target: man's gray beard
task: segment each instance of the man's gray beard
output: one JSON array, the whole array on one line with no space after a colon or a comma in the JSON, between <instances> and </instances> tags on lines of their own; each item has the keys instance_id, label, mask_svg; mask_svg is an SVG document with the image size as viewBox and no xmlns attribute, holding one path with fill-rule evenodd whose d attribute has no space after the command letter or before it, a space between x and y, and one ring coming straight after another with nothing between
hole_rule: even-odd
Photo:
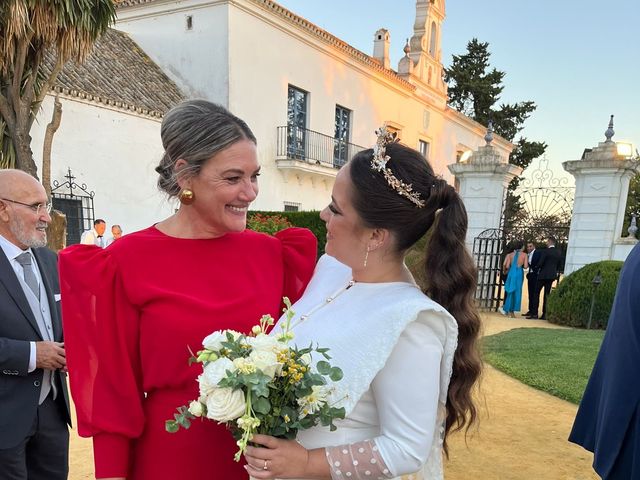
<instances>
[{"instance_id":1,"label":"man's gray beard","mask_svg":"<svg viewBox=\"0 0 640 480\"><path fill-rule=\"evenodd\" d=\"M44 239L39 238L35 233L30 236L26 231L26 228L23 222L16 218L15 222L9 222L9 228L14 236L21 244L25 245L30 248L39 248L47 246L47 239L46 232L44 232ZM42 222L37 224L38 227L42 226Z\"/></svg>"}]
</instances>

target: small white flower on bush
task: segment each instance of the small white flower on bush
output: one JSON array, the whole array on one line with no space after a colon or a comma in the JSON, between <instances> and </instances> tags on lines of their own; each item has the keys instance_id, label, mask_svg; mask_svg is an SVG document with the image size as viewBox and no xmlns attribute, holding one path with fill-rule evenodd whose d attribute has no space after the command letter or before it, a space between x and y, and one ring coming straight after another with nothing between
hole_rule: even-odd
<instances>
[{"instance_id":1,"label":"small white flower on bush","mask_svg":"<svg viewBox=\"0 0 640 480\"><path fill-rule=\"evenodd\" d=\"M310 354L308 353L306 353L300 356L300 362L305 365L307 366L311 364L312 358Z\"/></svg>"},{"instance_id":2,"label":"small white flower on bush","mask_svg":"<svg viewBox=\"0 0 640 480\"><path fill-rule=\"evenodd\" d=\"M202 403L198 400L196 400L191 402L188 409L190 413L196 417L200 417L203 415L204 411L204 407Z\"/></svg>"},{"instance_id":3,"label":"small white flower on bush","mask_svg":"<svg viewBox=\"0 0 640 480\"><path fill-rule=\"evenodd\" d=\"M237 419L245 413L246 406L245 399L245 395L242 390L234 390L230 388L217 388L206 397L207 418L221 422L228 422Z\"/></svg>"},{"instance_id":4,"label":"small white flower on bush","mask_svg":"<svg viewBox=\"0 0 640 480\"><path fill-rule=\"evenodd\" d=\"M262 350L253 350L249 356L249 360L254 364L256 368L262 371L266 375L272 379L278 374L279 375L282 370L282 363L278 362L276 353L272 351Z\"/></svg>"}]
</instances>

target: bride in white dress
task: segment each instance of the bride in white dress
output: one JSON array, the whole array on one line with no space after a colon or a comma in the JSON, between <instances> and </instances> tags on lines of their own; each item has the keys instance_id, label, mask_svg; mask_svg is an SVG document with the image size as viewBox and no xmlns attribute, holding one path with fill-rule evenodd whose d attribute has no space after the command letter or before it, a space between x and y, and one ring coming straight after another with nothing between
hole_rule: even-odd
<instances>
[{"instance_id":1,"label":"bride in white dress","mask_svg":"<svg viewBox=\"0 0 640 480\"><path fill-rule=\"evenodd\" d=\"M327 226L326 254L319 260L313 277L302 298L293 307L297 315L290 321L297 346L308 346L311 342L330 348L331 363L342 368L345 377L336 384L336 398L341 398L347 414L344 420L337 420L335 432L320 426L300 432L296 442L256 434L253 441L262 447L249 447L246 452L247 470L254 479L384 479L403 478L438 480L443 478L442 458L448 432L473 424L477 412L470 396L482 368L476 346L480 322L472 303L476 280L473 262L464 246L467 224L466 212L459 196L444 180L435 177L430 166L418 152L394 141L393 137L381 129L376 147L359 153L337 174L330 205L320 214ZM403 260L408 249L429 231L430 235L425 258L425 294L415 283Z\"/></svg>"}]
</instances>

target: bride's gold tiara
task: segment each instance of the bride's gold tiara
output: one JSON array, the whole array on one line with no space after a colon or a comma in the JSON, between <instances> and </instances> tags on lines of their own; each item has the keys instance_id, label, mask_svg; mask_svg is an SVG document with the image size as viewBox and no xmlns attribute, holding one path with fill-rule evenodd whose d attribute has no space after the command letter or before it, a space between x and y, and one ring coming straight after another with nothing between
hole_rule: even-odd
<instances>
[{"instance_id":1,"label":"bride's gold tiara","mask_svg":"<svg viewBox=\"0 0 640 480\"><path fill-rule=\"evenodd\" d=\"M419 192L414 192L411 184L407 184L396 177L393 173L386 165L390 158L386 153L386 146L390 144L398 141L396 132L388 132L386 124L375 131L377 138L376 144L373 148L373 156L370 167L374 170L382 173L390 187L394 189L397 193L406 198L420 208L425 207L425 202L420 197Z\"/></svg>"}]
</instances>

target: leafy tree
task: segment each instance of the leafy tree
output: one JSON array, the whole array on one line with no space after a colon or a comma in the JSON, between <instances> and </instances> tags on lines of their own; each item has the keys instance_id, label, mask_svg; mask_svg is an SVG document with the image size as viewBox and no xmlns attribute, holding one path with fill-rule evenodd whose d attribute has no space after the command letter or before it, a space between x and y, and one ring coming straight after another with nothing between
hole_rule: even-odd
<instances>
[{"instance_id":1,"label":"leafy tree","mask_svg":"<svg viewBox=\"0 0 640 480\"><path fill-rule=\"evenodd\" d=\"M45 96L51 89L64 64L72 59L81 63L90 52L95 42L115 20L115 0L1 0L0 5L0 168L14 167L23 170L37 178L37 168L33 157L30 132ZM50 57L52 67L45 66L45 58ZM59 119L53 118L54 125Z\"/></svg>"},{"instance_id":2,"label":"leafy tree","mask_svg":"<svg viewBox=\"0 0 640 480\"><path fill-rule=\"evenodd\" d=\"M525 122L536 109L534 101L524 101L511 104L502 103L498 105L503 88L503 80L506 73L490 67L489 43L479 42L475 37L467 45L467 52L462 55L453 55L452 65L445 69L444 78L448 85L448 100L450 106L485 126L491 121L495 132L516 145L510 156L509 162L524 169L536 158L542 155L548 146L545 142L532 141L522 136L516 138L523 128ZM513 192L518 185L519 177L510 183L505 208L505 217L507 224L520 208L520 201Z\"/></svg>"}]
</instances>

